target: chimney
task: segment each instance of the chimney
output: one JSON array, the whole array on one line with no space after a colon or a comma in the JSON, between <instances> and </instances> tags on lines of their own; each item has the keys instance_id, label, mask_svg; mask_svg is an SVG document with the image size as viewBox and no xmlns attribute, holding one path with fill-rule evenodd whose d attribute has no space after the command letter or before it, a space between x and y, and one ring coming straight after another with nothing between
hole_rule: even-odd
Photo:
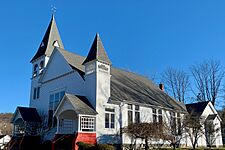
<instances>
[{"instance_id":1,"label":"chimney","mask_svg":"<svg viewBox=\"0 0 225 150\"><path fill-rule=\"evenodd\" d=\"M159 87L164 93L164 84L162 83L160 83L159 86Z\"/></svg>"}]
</instances>

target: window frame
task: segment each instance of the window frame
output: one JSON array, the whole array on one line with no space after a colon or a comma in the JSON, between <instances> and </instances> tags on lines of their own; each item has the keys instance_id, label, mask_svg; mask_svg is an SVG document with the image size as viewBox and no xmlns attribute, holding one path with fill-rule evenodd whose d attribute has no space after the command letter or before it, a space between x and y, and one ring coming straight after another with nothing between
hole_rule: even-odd
<instances>
[{"instance_id":1,"label":"window frame","mask_svg":"<svg viewBox=\"0 0 225 150\"><path fill-rule=\"evenodd\" d=\"M160 109L152 108L152 115L153 121L152 119L153 123L162 123L163 121L163 109Z\"/></svg>"},{"instance_id":2,"label":"window frame","mask_svg":"<svg viewBox=\"0 0 225 150\"><path fill-rule=\"evenodd\" d=\"M35 64L33 70L33 77L39 76L38 75L38 68L39 68L38 64Z\"/></svg>"},{"instance_id":3,"label":"window frame","mask_svg":"<svg viewBox=\"0 0 225 150\"><path fill-rule=\"evenodd\" d=\"M95 130L95 117L87 116L80 116L80 131L85 132L94 132Z\"/></svg>"},{"instance_id":4,"label":"window frame","mask_svg":"<svg viewBox=\"0 0 225 150\"><path fill-rule=\"evenodd\" d=\"M105 128L108 129L115 129L115 108L107 107L105 109Z\"/></svg>"}]
</instances>

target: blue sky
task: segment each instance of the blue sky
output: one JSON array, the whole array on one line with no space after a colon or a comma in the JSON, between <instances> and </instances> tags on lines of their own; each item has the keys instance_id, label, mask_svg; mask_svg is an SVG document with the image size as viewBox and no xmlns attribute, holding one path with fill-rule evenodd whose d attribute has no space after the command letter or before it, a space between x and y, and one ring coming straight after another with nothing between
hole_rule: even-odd
<instances>
[{"instance_id":1,"label":"blue sky","mask_svg":"<svg viewBox=\"0 0 225 150\"><path fill-rule=\"evenodd\" d=\"M35 0L37 1L26 0L16 1L11 0L0 2L0 29L1 57L0 61L1 67L1 84L0 89L1 93L0 106L0 112L13 112L17 105L24 106L28 106L30 90L31 66L29 62L32 57L35 53L42 39L51 17L51 5L55 5L57 9L56 16L57 23L65 48L70 51L75 52L84 56L87 54L96 32L99 32L106 50L114 66L130 70L149 77L154 76L160 76L160 73L169 66L184 70L188 70L191 65L202 60L211 58L219 60L225 66L225 1L191 0L159 0L155 1L149 0L115 0L111 1L101 0Z\"/></svg>"}]
</instances>

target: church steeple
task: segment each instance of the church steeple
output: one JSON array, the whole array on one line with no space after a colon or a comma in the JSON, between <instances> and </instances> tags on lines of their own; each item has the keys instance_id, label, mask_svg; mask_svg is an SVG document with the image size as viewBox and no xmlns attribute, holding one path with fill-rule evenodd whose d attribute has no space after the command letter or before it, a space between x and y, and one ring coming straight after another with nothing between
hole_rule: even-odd
<instances>
[{"instance_id":1,"label":"church steeple","mask_svg":"<svg viewBox=\"0 0 225 150\"><path fill-rule=\"evenodd\" d=\"M84 64L91 61L96 60L100 62L105 63L109 65L111 65L111 62L107 55L107 54L103 46L102 42L98 33L97 33L94 40L90 50L88 54L88 55L83 63Z\"/></svg>"},{"instance_id":2,"label":"church steeple","mask_svg":"<svg viewBox=\"0 0 225 150\"><path fill-rule=\"evenodd\" d=\"M60 36L56 23L56 22L53 14L52 17L48 27L41 43L38 49L38 50L34 56L31 61L32 62L38 58L42 56L47 56L48 58L51 54L55 46L57 47L64 48L62 41L60 37Z\"/></svg>"}]
</instances>

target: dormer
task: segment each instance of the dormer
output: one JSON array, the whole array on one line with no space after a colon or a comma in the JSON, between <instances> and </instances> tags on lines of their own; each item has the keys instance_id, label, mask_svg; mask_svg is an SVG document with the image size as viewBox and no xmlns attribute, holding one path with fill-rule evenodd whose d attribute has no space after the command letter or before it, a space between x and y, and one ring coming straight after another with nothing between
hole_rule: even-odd
<instances>
[{"instance_id":1,"label":"dormer","mask_svg":"<svg viewBox=\"0 0 225 150\"><path fill-rule=\"evenodd\" d=\"M48 62L50 55L51 55L54 48L55 47L57 47L64 48L63 44L61 40L60 36L56 23L54 16L53 14L52 17L45 34L38 49L36 53L33 57L30 62L34 65L33 66L32 78L34 78L38 76L42 73Z\"/></svg>"}]
</instances>

